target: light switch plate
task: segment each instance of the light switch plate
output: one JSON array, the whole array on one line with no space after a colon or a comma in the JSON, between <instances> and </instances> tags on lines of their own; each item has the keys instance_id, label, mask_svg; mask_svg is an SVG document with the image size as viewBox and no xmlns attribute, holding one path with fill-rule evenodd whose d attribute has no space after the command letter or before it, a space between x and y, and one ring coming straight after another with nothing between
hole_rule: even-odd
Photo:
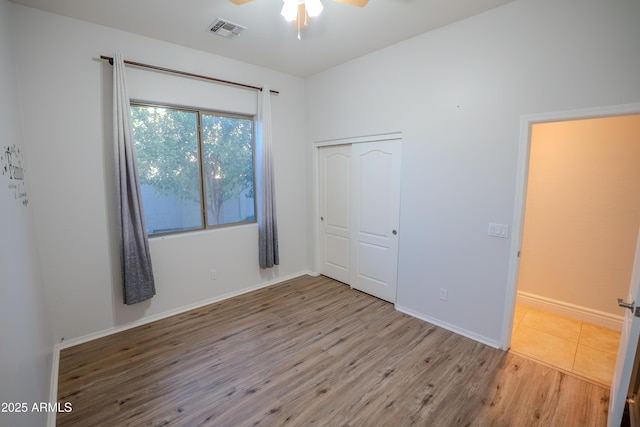
<instances>
[{"instance_id":1,"label":"light switch plate","mask_svg":"<svg viewBox=\"0 0 640 427\"><path fill-rule=\"evenodd\" d=\"M501 224L491 223L489 224L488 235L490 236L504 238L508 238L509 234L509 226L505 224Z\"/></svg>"}]
</instances>

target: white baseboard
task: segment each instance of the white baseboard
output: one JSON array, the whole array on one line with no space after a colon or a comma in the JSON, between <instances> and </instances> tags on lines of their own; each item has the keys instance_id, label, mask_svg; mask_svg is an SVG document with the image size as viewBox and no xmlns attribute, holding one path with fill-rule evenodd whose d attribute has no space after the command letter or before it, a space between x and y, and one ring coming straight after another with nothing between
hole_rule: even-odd
<instances>
[{"instance_id":1,"label":"white baseboard","mask_svg":"<svg viewBox=\"0 0 640 427\"><path fill-rule=\"evenodd\" d=\"M143 318L126 324L113 327L82 336L63 341L57 344L60 350L114 334L159 320L176 315L244 294L298 277L309 274L306 270L283 277L280 277L271 281L261 283L257 285L221 295L160 313L148 316Z\"/></svg>"},{"instance_id":2,"label":"white baseboard","mask_svg":"<svg viewBox=\"0 0 640 427\"><path fill-rule=\"evenodd\" d=\"M60 355L60 349L58 343L53 347L52 363L50 384L49 401L51 403L57 403L58 380ZM49 411L47 419L47 427L56 427L56 411Z\"/></svg>"},{"instance_id":3,"label":"white baseboard","mask_svg":"<svg viewBox=\"0 0 640 427\"><path fill-rule=\"evenodd\" d=\"M471 339L497 349L501 349L499 341L495 340L489 338L450 324L434 318L424 315L406 307L395 304L395 308L396 310L409 315L447 330Z\"/></svg>"},{"instance_id":4,"label":"white baseboard","mask_svg":"<svg viewBox=\"0 0 640 427\"><path fill-rule=\"evenodd\" d=\"M532 307L552 313L569 317L601 326L620 331L621 331L624 317L604 312L541 296L525 292L518 291L517 296L517 303Z\"/></svg>"}]
</instances>

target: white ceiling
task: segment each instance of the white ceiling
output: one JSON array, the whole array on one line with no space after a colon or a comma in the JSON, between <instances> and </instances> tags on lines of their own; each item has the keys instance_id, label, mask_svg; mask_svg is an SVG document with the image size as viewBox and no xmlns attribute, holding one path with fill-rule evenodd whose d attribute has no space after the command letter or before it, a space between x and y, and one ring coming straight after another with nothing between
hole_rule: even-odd
<instances>
[{"instance_id":1,"label":"white ceiling","mask_svg":"<svg viewBox=\"0 0 640 427\"><path fill-rule=\"evenodd\" d=\"M258 0L242 5L235 5L226 0L10 0L16 3L162 40L216 54L302 77L310 75L406 39L507 3L513 0L370 0L367 6L360 8L329 0L322 0L324 7L322 14L313 20L309 28L301 30L302 41L297 39L297 30L280 15L282 0ZM249 28L237 38L230 40L209 33L205 30L218 17Z\"/></svg>"}]
</instances>

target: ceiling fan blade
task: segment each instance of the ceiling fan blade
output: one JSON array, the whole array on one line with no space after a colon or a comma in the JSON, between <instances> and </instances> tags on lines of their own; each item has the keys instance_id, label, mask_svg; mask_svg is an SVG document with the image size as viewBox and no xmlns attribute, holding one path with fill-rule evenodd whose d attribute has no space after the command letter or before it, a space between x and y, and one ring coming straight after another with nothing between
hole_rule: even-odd
<instances>
[{"instance_id":1,"label":"ceiling fan blade","mask_svg":"<svg viewBox=\"0 0 640 427\"><path fill-rule=\"evenodd\" d=\"M297 18L293 22L294 28L299 29L305 28L310 24L311 20L309 16L304 3L298 4L298 11Z\"/></svg>"},{"instance_id":2,"label":"ceiling fan blade","mask_svg":"<svg viewBox=\"0 0 640 427\"><path fill-rule=\"evenodd\" d=\"M234 4L239 5L241 5L252 1L254 0L228 0Z\"/></svg>"},{"instance_id":3,"label":"ceiling fan blade","mask_svg":"<svg viewBox=\"0 0 640 427\"><path fill-rule=\"evenodd\" d=\"M354 6L361 7L361 8L365 6L368 2L368 0L335 0L335 1L343 3Z\"/></svg>"}]
</instances>

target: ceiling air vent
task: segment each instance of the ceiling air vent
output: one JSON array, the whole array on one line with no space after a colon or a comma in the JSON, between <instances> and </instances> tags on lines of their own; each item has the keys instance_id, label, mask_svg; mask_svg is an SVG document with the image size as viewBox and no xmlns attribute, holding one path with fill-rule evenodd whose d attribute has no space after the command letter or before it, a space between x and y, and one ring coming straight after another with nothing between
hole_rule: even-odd
<instances>
[{"instance_id":1,"label":"ceiling air vent","mask_svg":"<svg viewBox=\"0 0 640 427\"><path fill-rule=\"evenodd\" d=\"M218 18L208 27L208 31L214 34L230 39L236 38L241 32L248 28L242 26L220 18Z\"/></svg>"}]
</instances>

